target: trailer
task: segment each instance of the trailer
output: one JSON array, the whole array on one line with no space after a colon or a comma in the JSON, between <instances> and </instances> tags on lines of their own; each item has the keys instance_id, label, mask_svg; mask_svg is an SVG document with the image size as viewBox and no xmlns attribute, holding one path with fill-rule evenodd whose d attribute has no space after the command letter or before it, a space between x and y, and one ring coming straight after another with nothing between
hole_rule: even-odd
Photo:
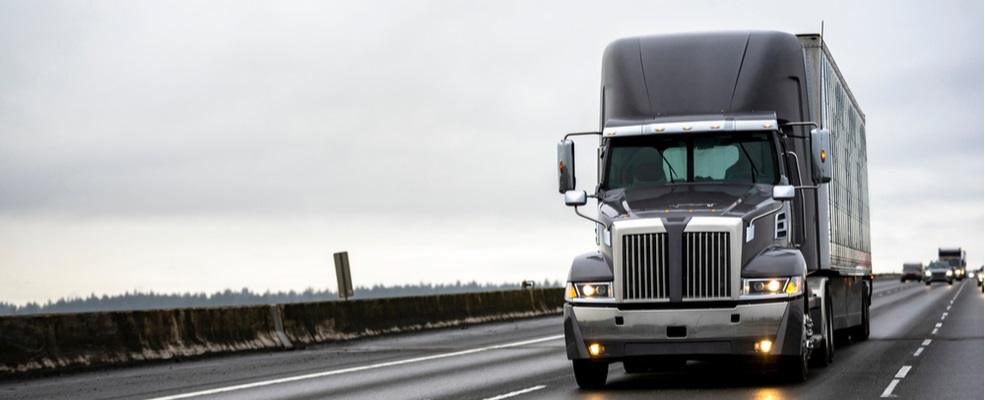
<instances>
[{"instance_id":1,"label":"trailer","mask_svg":"<svg viewBox=\"0 0 985 400\"><path fill-rule=\"evenodd\" d=\"M569 134L557 145L559 192L578 215L595 223L597 250L574 258L568 275L564 311L566 352L580 387L604 387L610 363L622 363L627 373L685 366L689 360L739 358L776 367L779 373L797 381L806 379L810 366L826 366L833 360L835 335L867 340L872 279L865 141L865 118L820 35L755 32L696 33L625 38L609 44L603 55L599 131ZM599 177L593 195L575 188L574 138L583 136L597 137ZM595 215L580 213L590 197L598 201Z\"/></svg>"}]
</instances>

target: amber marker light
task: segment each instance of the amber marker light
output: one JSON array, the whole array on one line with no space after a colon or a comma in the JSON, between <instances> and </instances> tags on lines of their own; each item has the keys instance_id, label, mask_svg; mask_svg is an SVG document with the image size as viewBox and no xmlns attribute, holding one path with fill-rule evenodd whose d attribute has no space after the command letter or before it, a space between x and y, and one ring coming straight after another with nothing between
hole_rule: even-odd
<instances>
[{"instance_id":1,"label":"amber marker light","mask_svg":"<svg viewBox=\"0 0 985 400\"><path fill-rule=\"evenodd\" d=\"M760 352L767 353L771 350L772 346L772 342L769 340L764 340L760 341L755 344L755 349Z\"/></svg>"},{"instance_id":2,"label":"amber marker light","mask_svg":"<svg viewBox=\"0 0 985 400\"><path fill-rule=\"evenodd\" d=\"M821 161L822 163L826 162L826 152L825 150L821 150Z\"/></svg>"},{"instance_id":3,"label":"amber marker light","mask_svg":"<svg viewBox=\"0 0 985 400\"><path fill-rule=\"evenodd\" d=\"M602 352L604 348L599 344L597 343L593 343L588 346L589 353L593 356L599 356Z\"/></svg>"}]
</instances>

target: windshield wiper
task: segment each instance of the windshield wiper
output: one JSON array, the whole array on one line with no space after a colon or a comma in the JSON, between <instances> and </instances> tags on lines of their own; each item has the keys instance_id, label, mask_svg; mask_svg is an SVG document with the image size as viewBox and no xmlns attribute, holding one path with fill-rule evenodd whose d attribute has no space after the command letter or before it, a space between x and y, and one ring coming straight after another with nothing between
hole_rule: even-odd
<instances>
[{"instance_id":1,"label":"windshield wiper","mask_svg":"<svg viewBox=\"0 0 985 400\"><path fill-rule=\"evenodd\" d=\"M756 183L756 178L755 178L758 174L758 172L753 161L745 148L743 143L737 143L748 161L752 170L752 175L751 177L752 183Z\"/></svg>"},{"instance_id":2,"label":"windshield wiper","mask_svg":"<svg viewBox=\"0 0 985 400\"><path fill-rule=\"evenodd\" d=\"M668 167L670 169L671 175L670 177L671 183L676 183L675 179L673 178L676 176L676 172L671 165L667 159L663 156L662 152L658 148L657 151L663 161Z\"/></svg>"}]
</instances>

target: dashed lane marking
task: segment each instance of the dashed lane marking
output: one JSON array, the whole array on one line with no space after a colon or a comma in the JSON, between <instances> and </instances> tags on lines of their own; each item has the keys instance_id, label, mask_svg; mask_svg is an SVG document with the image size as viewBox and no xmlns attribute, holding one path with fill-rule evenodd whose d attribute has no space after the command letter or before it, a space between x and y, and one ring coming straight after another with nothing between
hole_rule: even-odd
<instances>
[{"instance_id":1,"label":"dashed lane marking","mask_svg":"<svg viewBox=\"0 0 985 400\"><path fill-rule=\"evenodd\" d=\"M486 400L500 400L508 398L535 391L543 389L547 386L544 385L540 385L529 388L516 391L494 397L485 399Z\"/></svg>"},{"instance_id":2,"label":"dashed lane marking","mask_svg":"<svg viewBox=\"0 0 985 400\"><path fill-rule=\"evenodd\" d=\"M893 379L890 383L886 388L882 394L881 397L885 398L890 397L895 397L892 393L895 388L899 382L901 380L897 379Z\"/></svg>"}]
</instances>

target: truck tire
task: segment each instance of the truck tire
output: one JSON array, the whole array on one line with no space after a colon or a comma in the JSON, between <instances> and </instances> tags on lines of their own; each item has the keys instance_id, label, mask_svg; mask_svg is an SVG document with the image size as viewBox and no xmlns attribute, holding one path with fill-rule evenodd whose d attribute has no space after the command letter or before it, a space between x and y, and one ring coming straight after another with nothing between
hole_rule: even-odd
<instances>
[{"instance_id":1,"label":"truck tire","mask_svg":"<svg viewBox=\"0 0 985 400\"><path fill-rule=\"evenodd\" d=\"M810 351L807 346L807 342L808 334L813 335L808 330L808 319L805 316L800 338L801 348L799 355L785 356L781 357L779 361L779 372L783 380L790 382L797 383L806 381L809 370L809 365ZM809 310L808 305L804 304L804 310Z\"/></svg>"},{"instance_id":2,"label":"truck tire","mask_svg":"<svg viewBox=\"0 0 985 400\"><path fill-rule=\"evenodd\" d=\"M824 308L827 312L822 311L823 325L819 326L822 330L822 341L820 345L813 350L811 358L811 366L824 368L832 363L835 351L835 341L833 325L833 320L831 314L831 301L829 296L825 296L825 304Z\"/></svg>"},{"instance_id":3,"label":"truck tire","mask_svg":"<svg viewBox=\"0 0 985 400\"><path fill-rule=\"evenodd\" d=\"M860 342L869 339L870 331L869 305L867 300L863 298L862 305L862 321L860 325L852 328L851 336L853 341Z\"/></svg>"},{"instance_id":4,"label":"truck tire","mask_svg":"<svg viewBox=\"0 0 985 400\"><path fill-rule=\"evenodd\" d=\"M607 378L608 368L608 363L600 362L595 362L588 360L572 360L573 369L576 381L580 388L589 389L599 389L604 387Z\"/></svg>"}]
</instances>

